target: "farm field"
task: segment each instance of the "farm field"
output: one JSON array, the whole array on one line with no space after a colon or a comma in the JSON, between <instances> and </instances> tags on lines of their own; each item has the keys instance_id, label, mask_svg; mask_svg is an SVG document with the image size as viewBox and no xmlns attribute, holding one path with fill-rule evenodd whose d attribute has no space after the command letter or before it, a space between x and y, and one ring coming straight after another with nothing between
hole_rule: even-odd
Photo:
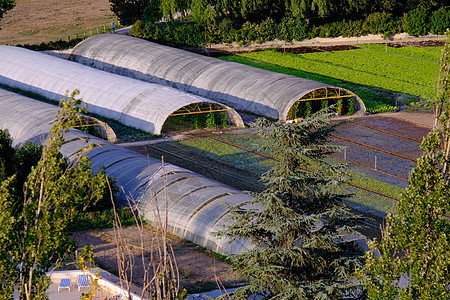
<instances>
[{"instance_id":1,"label":"farm field","mask_svg":"<svg viewBox=\"0 0 450 300\"><path fill-rule=\"evenodd\" d=\"M369 45L360 44L358 49L354 49L339 51L329 51L321 50L311 53L286 53L275 50L260 51L240 54L233 56L221 57L223 59L274 71L319 81L349 89L358 94L365 103L369 112L380 112L393 110L396 105L402 105L412 100L433 98L434 88L439 68L439 59L441 47L405 47L399 48L373 44ZM383 97L381 89L391 94ZM377 103L372 100L381 100L385 103Z\"/></svg>"},{"instance_id":2,"label":"farm field","mask_svg":"<svg viewBox=\"0 0 450 300\"><path fill-rule=\"evenodd\" d=\"M34 0L16 0L16 7L9 11L0 22L0 44L7 44L11 45L22 44L39 44L43 42L55 41L59 39L68 40L68 36L74 39L78 33L80 37L85 33L88 35L97 33L97 27L100 31L108 30L112 22L117 20L115 16L110 10L110 4L108 0L98 0L94 1L86 0L73 1L69 0L50 0L46 1Z\"/></svg>"},{"instance_id":3,"label":"farm field","mask_svg":"<svg viewBox=\"0 0 450 300\"><path fill-rule=\"evenodd\" d=\"M338 153L330 159L349 163L352 169L351 178L343 188L354 195L348 204L359 211L367 212L378 217L384 217L396 204L408 182L409 173L415 166L415 159L420 156L419 145L421 138L428 132L428 128L412 125L407 122L381 116L358 118L358 121L350 122L340 128L332 140L333 144L343 145L346 149L344 153ZM159 151L143 149L143 151L159 155L166 153L165 157L171 161L166 155L176 153L183 157L178 157L174 163L189 168L202 166L207 170L205 176L211 176L211 169L215 168L225 172L214 178L227 184L235 183L237 177L242 178L245 182L235 188L256 191L262 189L262 183L257 184L257 179L272 166L274 160L263 156L271 153L258 153L260 141L254 133L238 131L231 133L201 133L176 142L162 143L154 146ZM405 132L401 130L396 132L395 128L409 128ZM374 159L378 161L374 167ZM196 169L196 173L204 171Z\"/></svg>"}]
</instances>

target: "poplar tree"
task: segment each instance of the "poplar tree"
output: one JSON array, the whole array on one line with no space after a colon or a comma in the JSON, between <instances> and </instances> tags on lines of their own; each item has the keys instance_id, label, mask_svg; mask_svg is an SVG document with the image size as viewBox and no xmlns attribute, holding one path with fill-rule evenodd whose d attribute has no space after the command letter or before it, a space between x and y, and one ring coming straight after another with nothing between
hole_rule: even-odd
<instances>
[{"instance_id":1,"label":"poplar tree","mask_svg":"<svg viewBox=\"0 0 450 300\"><path fill-rule=\"evenodd\" d=\"M249 281L245 287L238 289L234 295L236 299L246 299L251 295L260 295L264 299L338 299L345 296L351 298L363 295L362 287L354 276L363 261L363 253L358 250L353 242L347 242L350 234L357 234L352 223L356 218L342 202L348 197L339 187L339 183L348 177L345 166L334 163L327 156L341 148L327 144L330 136L337 125L330 124L330 119L334 114L332 106L315 114L298 124L273 123L265 119L259 119L253 124L261 141L263 151L278 158L271 170L262 175L262 180L268 188L256 196L251 204L231 208L233 224L217 234L226 238L248 240L253 244L254 248L231 257L233 269Z\"/></svg>"},{"instance_id":2,"label":"poplar tree","mask_svg":"<svg viewBox=\"0 0 450 300\"><path fill-rule=\"evenodd\" d=\"M417 160L417 165L410 174L409 186L402 195L396 213L388 215L380 242L374 241L371 245L375 253L379 253L379 258L372 253L367 253L367 271L365 275L369 299L450 299L450 220L444 216L450 212L449 158L450 148L450 75L450 37L442 51L438 90L435 102L435 122L433 130L424 138L421 144L421 149L425 154Z\"/></svg>"},{"instance_id":3,"label":"poplar tree","mask_svg":"<svg viewBox=\"0 0 450 300\"><path fill-rule=\"evenodd\" d=\"M14 185L15 175L8 178L0 184L0 248L0 299L13 299L12 294L15 284L19 287L19 299L49 299L45 293L49 284L49 279L46 275L47 271L51 270L58 265L66 254L75 250L75 243L72 239L68 230L76 215L83 211L86 207L102 197L107 189L107 177L102 171L93 176L90 163L86 156L80 156L76 162L68 163L58 151L65 142L64 135L71 127L80 123L80 113L86 109L77 107L81 104L81 99L75 99L79 92L75 90L68 101L62 100L60 110L56 116L48 139L43 148L42 156L36 167L33 167L23 187L23 198L18 200L15 196ZM22 210L14 210L14 202L22 200Z\"/></svg>"}]
</instances>

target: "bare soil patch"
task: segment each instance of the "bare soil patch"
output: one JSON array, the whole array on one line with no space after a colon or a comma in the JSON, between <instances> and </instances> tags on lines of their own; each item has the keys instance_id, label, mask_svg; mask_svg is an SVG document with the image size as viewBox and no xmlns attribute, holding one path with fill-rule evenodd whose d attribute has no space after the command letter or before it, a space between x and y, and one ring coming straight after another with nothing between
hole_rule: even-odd
<instances>
[{"instance_id":1,"label":"bare soil patch","mask_svg":"<svg viewBox=\"0 0 450 300\"><path fill-rule=\"evenodd\" d=\"M115 16L110 10L110 4L108 0L80 0L76 1L68 0L16 0L16 7L7 13L1 21L0 40L0 44L7 44L11 45L22 44L38 44L42 42L54 41L60 39L67 40L69 35L74 39L78 33L80 37L85 34L96 34L98 27L100 32L106 27L108 29L113 21L117 21Z\"/></svg>"},{"instance_id":2,"label":"bare soil patch","mask_svg":"<svg viewBox=\"0 0 450 300\"><path fill-rule=\"evenodd\" d=\"M173 249L180 275L180 282L181 288L186 288L189 294L217 288L217 279L226 286L232 286L237 284L238 280L235 274L227 272L231 266L214 256L213 252L188 242L169 233L168 237L169 243ZM90 244L93 245L94 257L97 264L104 269L114 274L118 274L117 269L117 249L115 241L114 229L105 229L103 230L93 230L73 233L73 237L76 241L80 252L82 246ZM127 239L127 243L135 256L135 265L133 275L133 282L139 286L143 286L144 268L141 258L141 243L139 234L135 226L131 226L124 228L124 235ZM147 258L150 256L151 242L156 233L153 227L146 225L144 235L144 253Z\"/></svg>"}]
</instances>

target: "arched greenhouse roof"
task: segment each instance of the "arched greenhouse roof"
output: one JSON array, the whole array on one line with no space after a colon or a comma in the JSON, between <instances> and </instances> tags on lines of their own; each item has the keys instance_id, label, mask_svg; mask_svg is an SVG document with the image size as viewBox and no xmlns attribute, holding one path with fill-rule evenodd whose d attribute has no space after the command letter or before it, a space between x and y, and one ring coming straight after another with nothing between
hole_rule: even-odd
<instances>
[{"instance_id":1,"label":"arched greenhouse roof","mask_svg":"<svg viewBox=\"0 0 450 300\"><path fill-rule=\"evenodd\" d=\"M160 134L163 124L170 115L184 107L199 103L218 106L228 113L230 121L239 126L244 126L241 117L232 109L211 100L157 84L146 82L112 74L48 55L17 47L0 45L0 84L37 94L51 100L58 101L65 96L66 92L78 89L84 102L88 104L88 111L105 117L117 120L126 125L133 127L155 134Z\"/></svg>"},{"instance_id":2,"label":"arched greenhouse roof","mask_svg":"<svg viewBox=\"0 0 450 300\"><path fill-rule=\"evenodd\" d=\"M0 102L1 106L0 113L0 129L6 128L14 139L14 145L21 144L26 141L35 140L35 142L39 142L38 138L43 135L49 132L52 123L58 110L57 106L42 102L30 99L12 92L10 92L0 88ZM99 133L108 140L115 141L115 134L108 124L99 121L94 118L84 116L90 124L90 126L95 125L99 127Z\"/></svg>"},{"instance_id":3,"label":"arched greenhouse roof","mask_svg":"<svg viewBox=\"0 0 450 300\"><path fill-rule=\"evenodd\" d=\"M253 67L209 57L131 37L111 34L104 34L91 37L83 41L74 47L70 59L77 62L117 74L166 85L220 102L236 109L250 112L275 119L286 120L291 107L303 97L315 91L330 90L337 91L338 94L345 93L349 96L355 98L360 110L365 111L365 106L359 97L350 91L319 82L260 69Z\"/></svg>"},{"instance_id":4,"label":"arched greenhouse roof","mask_svg":"<svg viewBox=\"0 0 450 300\"><path fill-rule=\"evenodd\" d=\"M91 168L97 173L103 166L108 175L115 178L121 193L119 197L119 205L128 206L128 198L135 202L139 201L139 211L149 223L156 222L156 208L159 208L161 217L165 215L165 201L167 201L168 213L168 226L173 233L214 251L227 255L241 252L249 248L249 244L241 240L236 240L230 244L227 240L215 237L213 233L222 229L227 224L226 217L229 211L224 204L237 205L251 202L252 197L242 192L190 171L168 163L163 164L160 160L147 157L77 130L72 130L65 135L66 142L60 150L64 157L72 161L76 158L77 154L82 154L84 148L91 144L97 145L85 154L92 160ZM55 117L54 106L0 89L0 128L9 130L16 144L27 141L38 142L43 141L48 134L50 128L49 121ZM28 130L32 125L35 130L33 135ZM83 138L89 137L88 142Z\"/></svg>"}]
</instances>

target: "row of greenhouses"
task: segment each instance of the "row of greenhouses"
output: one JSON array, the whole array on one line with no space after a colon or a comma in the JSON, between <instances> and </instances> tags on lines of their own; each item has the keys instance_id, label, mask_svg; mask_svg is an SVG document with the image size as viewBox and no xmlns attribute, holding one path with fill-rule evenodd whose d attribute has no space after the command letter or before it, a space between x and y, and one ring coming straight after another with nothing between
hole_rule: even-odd
<instances>
[{"instance_id":1,"label":"row of greenhouses","mask_svg":"<svg viewBox=\"0 0 450 300\"><path fill-rule=\"evenodd\" d=\"M168 117L180 111L196 113L215 111L222 111L227 114L230 122L236 126L244 126L239 114L233 109L217 102L168 87L157 84L145 82L105 72L79 64L48 55L21 48L4 45L0 45L0 84L6 86L28 92L56 102L65 97L67 91L78 89L84 102L88 104L88 112L117 120L126 125L155 134L160 134L163 126Z\"/></svg>"},{"instance_id":2,"label":"row of greenhouses","mask_svg":"<svg viewBox=\"0 0 450 300\"><path fill-rule=\"evenodd\" d=\"M169 228L173 233L219 253L226 254L238 253L248 248L250 244L237 240L230 244L226 240L215 237L213 233L221 229L227 224L226 217L229 210L224 204L235 205L251 202L252 197L242 192L185 169L134 152L78 130L74 129L65 135L66 142L60 150L63 155L69 160L75 160L78 154L84 153L83 149L92 144L96 146L84 154L93 162L91 167L96 173L103 167L109 176L114 177L121 191L119 198L119 204L126 207L129 201L134 204L138 203L140 212L148 222L152 223L158 220L158 209L163 221L167 206L168 218L167 223ZM53 105L44 103L0 88L0 129L8 129L14 141L14 145L20 145L27 141L37 143L44 142L49 133L51 123L58 108Z\"/></svg>"}]
</instances>

